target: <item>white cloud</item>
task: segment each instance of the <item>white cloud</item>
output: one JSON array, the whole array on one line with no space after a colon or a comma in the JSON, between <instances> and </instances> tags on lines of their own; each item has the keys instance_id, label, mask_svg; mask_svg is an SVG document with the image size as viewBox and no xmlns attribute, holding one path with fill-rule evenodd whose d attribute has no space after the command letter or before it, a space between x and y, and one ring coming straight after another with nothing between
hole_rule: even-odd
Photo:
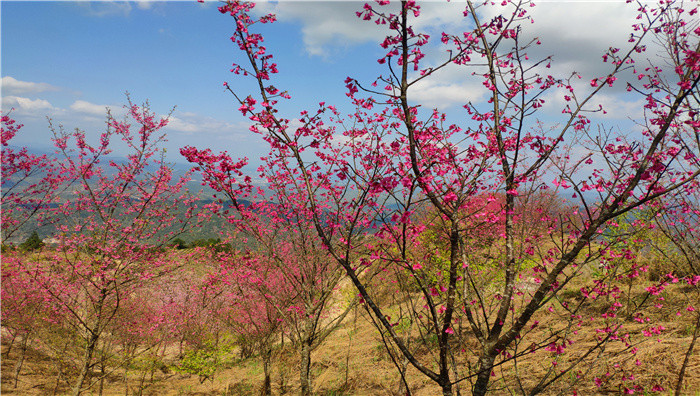
<instances>
[{"instance_id":1,"label":"white cloud","mask_svg":"<svg viewBox=\"0 0 700 396\"><path fill-rule=\"evenodd\" d=\"M606 114L601 114L599 117L603 119L622 119L641 120L644 115L644 108L645 100L638 95L635 100L626 100L619 95L609 94L600 94L595 97L596 102L602 106Z\"/></svg>"},{"instance_id":2,"label":"white cloud","mask_svg":"<svg viewBox=\"0 0 700 396\"><path fill-rule=\"evenodd\" d=\"M260 15L270 13L274 13L281 22L300 22L302 26L303 43L307 52L313 56L328 57L332 52L332 47L355 45L367 42L380 42L388 33L386 25L378 25L371 21L366 21L356 16L356 12L363 10L364 2L356 1L330 0L332 1L282 1L275 3L264 1L257 3L254 11ZM415 28L421 30L436 31L438 27L454 27L463 25L464 21L462 13L465 6L459 2L448 3L444 2L431 1L421 3L421 17L415 20ZM392 3L388 6L371 5L379 12L394 13L398 12L398 3Z\"/></svg>"},{"instance_id":3,"label":"white cloud","mask_svg":"<svg viewBox=\"0 0 700 396\"><path fill-rule=\"evenodd\" d=\"M167 127L172 130L189 133L201 132L201 125L197 123L185 121L181 119L174 116L170 116Z\"/></svg>"},{"instance_id":4,"label":"white cloud","mask_svg":"<svg viewBox=\"0 0 700 396\"><path fill-rule=\"evenodd\" d=\"M463 105L469 102L476 102L484 99L487 92L479 82L473 79L469 83L461 82L438 82L439 80L424 79L418 82L409 90L410 100L419 103L428 108L436 108L442 111L449 107L456 105Z\"/></svg>"},{"instance_id":5,"label":"white cloud","mask_svg":"<svg viewBox=\"0 0 700 396\"><path fill-rule=\"evenodd\" d=\"M618 0L594 2L590 1L544 2L526 10L535 18L535 25L523 22L524 33L528 37L541 37L544 44L536 51L556 55L564 62L574 56L582 65L594 61L599 61L603 51L611 45L624 46L636 14L636 8ZM282 1L276 3L264 2L258 3L255 10L257 14L274 13L282 22L301 22L305 48L309 54L327 56L332 46L352 45L368 42L378 42L389 33L386 25L378 26L374 23L356 17L355 12L362 10L363 2L344 2L334 1L312 2ZM474 24L470 17L463 17L464 4L459 2L421 2L421 16L411 22L417 30L429 32L433 41L439 40L441 30L456 33L470 29ZM507 10L497 5L481 8L479 12L482 23ZM373 3L374 10L391 12L398 6L381 7Z\"/></svg>"},{"instance_id":6,"label":"white cloud","mask_svg":"<svg viewBox=\"0 0 700 396\"><path fill-rule=\"evenodd\" d=\"M210 147L214 152L227 151L234 158L246 156L252 159L255 165L248 168L252 170L259 164L254 160L266 153L267 144L249 131L250 122L246 121L236 122L211 117L191 112L178 112L176 116L170 115L168 125L161 131L166 133L167 141L166 146L169 152L176 153L184 146L193 146L201 148ZM178 157L177 161L183 161L182 157ZM160 118L166 115L159 115Z\"/></svg>"},{"instance_id":7,"label":"white cloud","mask_svg":"<svg viewBox=\"0 0 700 396\"><path fill-rule=\"evenodd\" d=\"M83 10L83 13L92 17L128 17L134 9L152 12L158 14L163 12L163 5L167 1L159 0L134 0L130 1L118 0L94 0L92 1L78 1L74 3ZM190 2L187 0L169 0L177 2Z\"/></svg>"},{"instance_id":8,"label":"white cloud","mask_svg":"<svg viewBox=\"0 0 700 396\"><path fill-rule=\"evenodd\" d=\"M136 2L136 6L140 9L146 10L147 9L151 9L153 6L153 1L149 0L137 0Z\"/></svg>"},{"instance_id":9,"label":"white cloud","mask_svg":"<svg viewBox=\"0 0 700 396\"><path fill-rule=\"evenodd\" d=\"M631 25L636 22L636 7L620 1L610 1L606 2L547 2L530 9L535 22L533 26L525 28L525 36L529 38L539 37L543 44L532 49L531 54L536 58L554 55L553 70L565 73L577 71L586 77L603 73L610 69L610 65L602 62L601 57L609 47L626 48L630 45L627 41L632 30Z\"/></svg>"},{"instance_id":10,"label":"white cloud","mask_svg":"<svg viewBox=\"0 0 700 396\"><path fill-rule=\"evenodd\" d=\"M244 122L238 123L231 123L190 112L183 112L176 116L170 115L166 130L170 131L181 132L188 136L196 133L206 133L207 135L248 134L249 123ZM164 114L160 117L166 117Z\"/></svg>"},{"instance_id":11,"label":"white cloud","mask_svg":"<svg viewBox=\"0 0 700 396\"><path fill-rule=\"evenodd\" d=\"M77 112L89 115L98 116L103 116L107 114L107 110L110 106L96 104L81 100L77 100L72 104L70 105L70 109Z\"/></svg>"},{"instance_id":12,"label":"white cloud","mask_svg":"<svg viewBox=\"0 0 700 396\"><path fill-rule=\"evenodd\" d=\"M56 110L51 103L43 99L31 99L23 97L13 96L2 96L2 112L5 113L13 107L17 114L23 115L43 117L55 111Z\"/></svg>"},{"instance_id":13,"label":"white cloud","mask_svg":"<svg viewBox=\"0 0 700 396\"><path fill-rule=\"evenodd\" d=\"M587 104L584 109L589 117L598 120L639 120L643 118L644 114L644 98L638 95L626 95L611 91L600 92L593 98ZM545 100L544 111L554 115L560 114L567 104L574 106L573 102L566 102L561 91L551 91L542 98ZM605 112L599 111L600 105Z\"/></svg>"},{"instance_id":14,"label":"white cloud","mask_svg":"<svg viewBox=\"0 0 700 396\"><path fill-rule=\"evenodd\" d=\"M631 26L636 20L636 7L626 4L621 0L594 2L590 1L544 2L526 10L533 16L535 23L521 21L524 34L521 43L536 37L541 39L542 45L530 48L527 53L532 61L553 55L552 69L542 69L543 73L565 78L574 70L589 79L593 76L605 75L612 65L601 62L601 56L610 46L626 48ZM363 2L338 2L334 1L312 2L281 1L276 3L257 3L256 13L275 13L281 22L300 22L305 50L311 55L328 57L339 48L369 42L379 42L390 33L386 25L378 26L374 23L357 18L354 12L362 10ZM421 2L421 16L413 21L416 30L431 35L431 43L423 48L426 56L423 61L423 67L438 65L446 59L446 47L439 42L441 32L457 33L470 30L475 26L471 18L463 16L464 3ZM413 88L412 98L423 102L426 106L442 108L473 100L483 99L484 89L480 86L481 78L468 75L476 69L466 69L462 67L450 67L448 71L430 77ZM481 8L478 12L482 23L507 10L498 5ZM380 7L374 3L375 10L389 10L398 6ZM481 61L476 54L472 63Z\"/></svg>"},{"instance_id":15,"label":"white cloud","mask_svg":"<svg viewBox=\"0 0 700 396\"><path fill-rule=\"evenodd\" d=\"M128 16L132 9L131 3L126 1L114 1L110 0L108 1L83 1L75 3L77 5L82 8L87 15L96 17L117 16Z\"/></svg>"},{"instance_id":16,"label":"white cloud","mask_svg":"<svg viewBox=\"0 0 700 396\"><path fill-rule=\"evenodd\" d=\"M281 22L301 22L303 41L306 50L310 55L328 57L331 51L331 47L353 45L369 41L376 41L385 36L384 31L373 23L361 20L355 16L355 12L362 9L363 2L345 1L300 2L292 1L282 1L277 3L261 2L256 4L255 12L259 14L274 13Z\"/></svg>"},{"instance_id":17,"label":"white cloud","mask_svg":"<svg viewBox=\"0 0 700 396\"><path fill-rule=\"evenodd\" d=\"M3 94L19 95L28 93L31 94L49 91L55 91L60 89L47 83L41 83L22 81L16 79L10 76L4 76L1 81Z\"/></svg>"}]
</instances>

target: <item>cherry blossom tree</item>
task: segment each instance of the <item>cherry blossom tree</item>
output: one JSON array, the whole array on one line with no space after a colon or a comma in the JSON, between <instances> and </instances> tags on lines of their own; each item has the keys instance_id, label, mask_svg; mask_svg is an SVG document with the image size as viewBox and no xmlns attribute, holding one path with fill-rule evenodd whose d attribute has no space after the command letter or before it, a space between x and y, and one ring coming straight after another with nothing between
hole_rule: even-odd
<instances>
[{"instance_id":1,"label":"cherry blossom tree","mask_svg":"<svg viewBox=\"0 0 700 396\"><path fill-rule=\"evenodd\" d=\"M2 156L2 241L3 245L25 226L41 224L50 220L47 216L47 210L52 204L57 202L60 188L68 184L65 175L58 174L55 159L48 156L30 153L26 147L18 150L10 146L11 141L24 125L19 124L7 114L3 114L1 122Z\"/></svg>"},{"instance_id":2,"label":"cherry blossom tree","mask_svg":"<svg viewBox=\"0 0 700 396\"><path fill-rule=\"evenodd\" d=\"M40 329L51 328L58 322L62 313L54 307L44 304L50 297L35 283L30 275L25 273L21 258L22 253L13 251L3 252L2 283L2 288L0 292L3 307L2 312L2 325L4 330L10 337L9 345L5 353L5 358L8 358L15 344L15 339L20 339L19 352L14 369L14 387L17 387L21 370L24 362L27 350L31 346L33 338L37 337Z\"/></svg>"},{"instance_id":3,"label":"cherry blossom tree","mask_svg":"<svg viewBox=\"0 0 700 396\"><path fill-rule=\"evenodd\" d=\"M167 118L158 119L147 105L138 106L130 103L126 108L129 119L121 121L108 114L106 132L101 135L97 145L91 145L82 131L67 133L62 128L54 129L56 150L64 159L55 165L55 172L74 182L63 200L48 209L52 217L59 220L57 224L59 247L40 256L20 256L18 267L34 287L41 290L47 308L60 313L59 324L82 341L82 352L77 362L78 376L72 386L72 393L77 395L93 385L89 376L97 362L94 356L111 333L108 329L120 318L120 312L146 283L172 271L182 265L163 248L168 241L191 227L196 219L193 198L183 191L188 177L175 178L158 145L165 137L156 135L167 123ZM130 151L123 163L103 158L110 153L110 142L117 137L122 139ZM29 199L30 208L37 208L48 201L49 192L38 194L40 202L34 205L34 194ZM53 187L44 186L46 191L53 191Z\"/></svg>"},{"instance_id":4,"label":"cherry blossom tree","mask_svg":"<svg viewBox=\"0 0 700 396\"><path fill-rule=\"evenodd\" d=\"M318 110L283 116L278 102L292 98L271 81L278 68L259 33L251 31L256 24L274 22L275 16L251 17L251 3L229 2L218 9L234 18L236 30L231 39L243 53L243 61L235 63L231 72L254 79L260 89L254 94L243 94L224 84L240 105L239 111L253 122L251 129L271 145L263 170L274 202L296 202L294 212L308 219L328 254L343 268L387 340L413 367L440 386L444 395L458 393L466 381L477 396L500 389L534 394L576 372L572 385L594 367L593 363L609 342L616 342L633 355L635 346L616 313L618 292L612 276L599 279L580 289L587 300L605 296L613 301L599 319L599 333L590 335L591 346L584 354L564 359L568 345L577 340L582 305L561 300L560 292L570 283L585 278L591 263L610 263L616 241L602 239L605 229L626 213L690 184L700 173L698 154L697 86L700 79L699 29L693 21L698 5L667 1L654 6L638 4L639 22L632 27L627 46L601 53L605 72L584 85L575 71L565 77L547 74L552 57L534 61L527 54L542 42L525 39L530 1L505 1L500 5L468 1L463 12L469 30L455 33L444 32L439 38L447 50L444 60L427 65L423 49L433 39L412 25L422 11L414 1L403 1L396 8L381 0L377 6L367 4L356 16L387 28L387 37L380 45L387 53L378 62L387 65L387 74L368 84L349 77L346 81L348 96L357 111L343 118L335 107L320 102ZM411 349L398 333L387 307L380 306L361 273L368 267L402 270L422 304L412 305L438 343L428 360ZM470 120L458 125L438 109L430 111L417 105L413 95L418 82L436 77L437 70L460 67L482 84L487 101L463 106ZM604 108L597 103L600 95L615 86L625 86L631 98L644 98L643 115L632 133L616 133L597 123ZM576 201L567 213L543 213L538 220L544 227L524 227L516 209L542 189L551 189ZM496 368L516 364L537 351L550 354L544 374L530 385L516 378L498 377ZM501 247L501 255L482 257L466 250L476 215L502 229L490 245ZM220 180L245 195L255 190L241 171L246 162L206 153L210 164L217 164ZM441 240L418 257L406 247L423 243L426 225L415 222L415 214L427 207L436 218L431 224ZM661 63L643 64L644 53L648 47L663 48L674 67L664 69ZM556 124L546 125L538 117L555 96L564 102ZM505 195L498 205L473 211L475 198L489 191ZM455 323L463 321L474 342L475 356L465 352L463 340L455 336ZM565 319L548 331L537 331L541 316ZM440 258L441 271L425 277L430 257ZM630 382L625 391L639 390L643 386ZM483 278L484 267L492 276Z\"/></svg>"},{"instance_id":5,"label":"cherry blossom tree","mask_svg":"<svg viewBox=\"0 0 700 396\"><path fill-rule=\"evenodd\" d=\"M232 209L221 213L239 232L239 238L250 239L248 251L239 253L247 257L253 254L258 272L265 273L266 282L255 282L257 292L249 294L246 298L264 300L259 303L274 304L279 319L284 321L283 328L290 333L292 341L299 347L301 394L311 394L311 354L342 322L353 306L354 302L349 302L340 309L334 311L331 302L342 278L343 272L328 253L313 229L313 221L307 215L304 207L293 197L273 202L266 200L263 192L253 188L248 180L238 186L234 176L244 161L234 164L226 154L212 155L209 150L200 151L192 147L185 147L181 152L192 162L197 164L203 175L203 182L226 197ZM248 263L248 260L223 260L230 263ZM274 180L275 174L265 174L261 167L262 176ZM228 271L241 271L232 267ZM239 287L247 290L251 287ZM252 198L252 202L244 201Z\"/></svg>"},{"instance_id":6,"label":"cherry blossom tree","mask_svg":"<svg viewBox=\"0 0 700 396\"><path fill-rule=\"evenodd\" d=\"M20 355L16 362L14 375L16 387L27 349L41 324L55 323L57 314L42 304L48 296L32 282L31 276L26 276L22 270L20 254L5 249L9 240L26 226L43 224L51 219L47 212L51 205L58 202L60 187L67 182L67 178L58 174L55 159L48 156L30 153L26 147L16 149L10 146L12 140L23 126L11 118L9 114L3 114L1 131L2 139L2 237L3 253L2 324L11 338L9 347L5 353L8 357L16 338L20 336Z\"/></svg>"},{"instance_id":7,"label":"cherry blossom tree","mask_svg":"<svg viewBox=\"0 0 700 396\"><path fill-rule=\"evenodd\" d=\"M268 257L249 252L244 253L220 252L214 255L215 262L219 264L220 270L209 275L202 292L213 302L209 310L218 321L241 341L241 347L247 347L258 353L262 361L264 377L261 392L266 395L271 395L271 382L273 347L283 325L285 309L293 304L292 301L298 292L290 287L285 281L283 274L267 263Z\"/></svg>"}]
</instances>

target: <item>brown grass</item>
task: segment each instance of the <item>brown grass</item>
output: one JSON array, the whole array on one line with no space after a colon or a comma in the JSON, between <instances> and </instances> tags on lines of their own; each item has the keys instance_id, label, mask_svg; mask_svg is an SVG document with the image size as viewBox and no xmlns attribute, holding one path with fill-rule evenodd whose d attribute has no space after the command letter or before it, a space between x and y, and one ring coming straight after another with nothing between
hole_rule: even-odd
<instances>
[{"instance_id":1,"label":"brown grass","mask_svg":"<svg viewBox=\"0 0 700 396\"><path fill-rule=\"evenodd\" d=\"M591 369L581 373L582 378L572 386L575 375L567 376L547 389L546 394L572 394L574 389L581 395L621 394L621 385L629 383L638 384L650 389L653 384L661 384L666 390L662 395L672 394L683 359L690 342L693 328L691 315L676 316L676 312L685 310L689 302L682 285L674 285L665 292L666 301L663 308L645 310L645 314L653 319L655 325L663 325L667 330L655 337L642 337L641 332L649 326L630 321L625 324L625 331L632 335L637 352L633 355L616 342L609 346L604 357L591 356L587 362ZM312 373L315 395L398 395L401 379L383 346L378 332L370 323L361 309L357 309L312 355ZM258 395L263 380L262 363L256 356L237 362L218 372L213 379L202 382L195 376L177 373L172 368L177 362L173 353L165 362L171 369L155 370L151 381L150 374L145 377L143 395ZM49 395L70 393L65 379L57 381L58 373L54 360L40 342L33 342L28 351L16 390L13 386L14 366L20 353L16 344L8 358L2 359L2 395ZM274 394L297 393L299 388L298 357L287 341L286 347L275 349L272 384ZM557 363L561 367L582 354L593 342L591 335L600 324L599 313L606 307L603 300L584 307L582 326L572 338L576 340ZM519 377L526 388L533 385L551 366L556 356L549 352L541 351L518 359ZM684 395L700 395L700 345L697 346L686 370ZM440 389L415 369L409 366L407 376L412 396L438 395ZM516 367L510 362L499 367L494 385L501 388L491 394L511 394L503 386L507 385L518 395L518 384L513 380ZM125 395L123 369L118 369L105 379L103 395ZM459 355L458 362L463 367L476 362L475 341L467 339L460 347L467 350ZM548 328L560 325L553 316L540 313L536 319L540 320L537 336L544 334ZM128 374L129 394L135 394L141 375L134 370ZM9 339L3 331L3 357L8 347ZM591 380L596 376L603 378L603 386L599 388ZM634 372L634 380L625 382L621 377ZM470 394L466 382L462 387L462 394ZM570 291L567 298L576 299L576 291ZM96 384L87 394L98 394Z\"/></svg>"}]
</instances>

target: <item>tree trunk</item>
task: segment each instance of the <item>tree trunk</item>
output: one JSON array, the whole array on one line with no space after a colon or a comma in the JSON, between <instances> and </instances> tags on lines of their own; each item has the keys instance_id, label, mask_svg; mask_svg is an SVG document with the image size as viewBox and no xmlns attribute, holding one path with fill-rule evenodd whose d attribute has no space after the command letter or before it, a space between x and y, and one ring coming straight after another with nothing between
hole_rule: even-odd
<instances>
[{"instance_id":1,"label":"tree trunk","mask_svg":"<svg viewBox=\"0 0 700 396\"><path fill-rule=\"evenodd\" d=\"M23 335L21 346L20 344L20 354L15 365L14 374L14 388L17 388L19 375L22 367L26 352L29 335L29 331Z\"/></svg>"},{"instance_id":2,"label":"tree trunk","mask_svg":"<svg viewBox=\"0 0 700 396\"><path fill-rule=\"evenodd\" d=\"M9 358L10 353L14 344L15 338L16 340L17 333L14 333L10 332L11 336L11 339L8 346L7 350L5 351L4 356L5 359Z\"/></svg>"},{"instance_id":3,"label":"tree trunk","mask_svg":"<svg viewBox=\"0 0 700 396\"><path fill-rule=\"evenodd\" d=\"M124 395L127 396L128 396L129 392L128 377L128 367L130 363L131 359L129 359L124 366L124 373L123 377L124 381Z\"/></svg>"},{"instance_id":4,"label":"tree trunk","mask_svg":"<svg viewBox=\"0 0 700 396\"><path fill-rule=\"evenodd\" d=\"M138 386L136 394L138 396L142 396L144 388L145 378L147 374L147 372L146 370L142 370L141 377Z\"/></svg>"},{"instance_id":5,"label":"tree trunk","mask_svg":"<svg viewBox=\"0 0 700 396\"><path fill-rule=\"evenodd\" d=\"M287 393L287 384L286 380L287 370L283 364L278 365L279 379L279 384L280 394L283 395ZM281 338L281 344L280 349L284 354L285 348L284 342L285 340L284 333L282 331Z\"/></svg>"},{"instance_id":6,"label":"tree trunk","mask_svg":"<svg viewBox=\"0 0 700 396\"><path fill-rule=\"evenodd\" d=\"M400 379L399 388L399 392L398 390L399 395L407 396L411 395L410 389L405 376L409 363L410 363L408 359L404 355L404 358L399 368Z\"/></svg>"},{"instance_id":7,"label":"tree trunk","mask_svg":"<svg viewBox=\"0 0 700 396\"><path fill-rule=\"evenodd\" d=\"M457 369L457 365L453 354L451 352L450 354L450 358L451 358L453 374L455 379L456 379L460 378L459 373ZM461 388L459 383L456 383L455 386L455 391L454 389L455 396L461 396Z\"/></svg>"},{"instance_id":8,"label":"tree trunk","mask_svg":"<svg viewBox=\"0 0 700 396\"><path fill-rule=\"evenodd\" d=\"M683 363L680 370L679 375L677 382L675 391L674 396L681 396L683 382L686 369L688 365L689 359L692 356L695 343L700 335L698 333L700 325L700 314L699 314L696 321L692 339L689 347L685 355Z\"/></svg>"},{"instance_id":9,"label":"tree trunk","mask_svg":"<svg viewBox=\"0 0 700 396\"><path fill-rule=\"evenodd\" d=\"M63 370L63 364L61 363L61 359L54 359L56 366L56 371L57 373L55 386L53 391L53 395L57 394L60 386L61 380L64 379ZM68 348L71 344L71 340L68 340L65 344L58 356L64 356ZM69 385L68 379L66 382Z\"/></svg>"},{"instance_id":10,"label":"tree trunk","mask_svg":"<svg viewBox=\"0 0 700 396\"><path fill-rule=\"evenodd\" d=\"M92 331L89 339L86 345L83 362L80 373L77 381L73 388L72 393L73 396L79 396L84 383L89 374L92 358L99 336L97 331Z\"/></svg>"},{"instance_id":11,"label":"tree trunk","mask_svg":"<svg viewBox=\"0 0 700 396\"><path fill-rule=\"evenodd\" d=\"M310 345L306 342L302 342L301 355L300 379L301 383L300 395L305 396L311 395L310 367L311 365L311 349Z\"/></svg>"},{"instance_id":12,"label":"tree trunk","mask_svg":"<svg viewBox=\"0 0 700 396\"><path fill-rule=\"evenodd\" d=\"M476 381L473 388L473 396L482 396L486 394L492 371L495 358L495 356L491 356L486 353L480 358L480 370Z\"/></svg>"},{"instance_id":13,"label":"tree trunk","mask_svg":"<svg viewBox=\"0 0 700 396\"><path fill-rule=\"evenodd\" d=\"M101 355L100 360L100 371L101 377L100 375L99 389L98 394L101 396L103 395L105 378L106 374L106 362L105 355L104 351Z\"/></svg>"},{"instance_id":14,"label":"tree trunk","mask_svg":"<svg viewBox=\"0 0 700 396\"><path fill-rule=\"evenodd\" d=\"M266 346L261 354L263 359L264 379L263 386L261 392L262 396L267 396L271 395L271 352L272 352L270 347Z\"/></svg>"},{"instance_id":15,"label":"tree trunk","mask_svg":"<svg viewBox=\"0 0 700 396\"><path fill-rule=\"evenodd\" d=\"M453 396L452 387L451 381L450 383L449 381L441 385L442 389L442 395L445 396Z\"/></svg>"}]
</instances>

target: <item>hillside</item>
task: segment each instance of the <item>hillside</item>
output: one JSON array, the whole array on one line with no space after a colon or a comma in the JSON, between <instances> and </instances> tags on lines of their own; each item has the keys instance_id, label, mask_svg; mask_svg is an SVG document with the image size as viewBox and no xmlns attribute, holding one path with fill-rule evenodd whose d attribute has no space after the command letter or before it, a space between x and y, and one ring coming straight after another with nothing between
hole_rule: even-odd
<instances>
[{"instance_id":1,"label":"hillside","mask_svg":"<svg viewBox=\"0 0 700 396\"><path fill-rule=\"evenodd\" d=\"M593 358L584 363L581 381L574 381L571 376L553 384L544 394L572 394L574 390L580 395L620 394L623 386L632 383L650 389L653 384L660 384L666 391L659 394L668 395L675 387L679 370L695 329L688 315L677 315L686 305L687 287L676 284L664 291L666 303L662 309L649 309L648 314L666 329L661 334L650 337L642 337L644 326L629 320L624 326L632 336L637 349L636 362L629 355L609 350L606 358ZM108 367L103 382L97 382L88 394L201 395L258 395L263 381L262 363L257 355L241 358L242 351L235 343L221 347L216 361L204 359L197 364L217 369L209 379L182 372L183 359L178 358L177 345L167 345L162 360L136 359L129 364L126 373L123 367ZM356 306L339 328L313 353L311 370L314 395L399 395L410 394L403 390L397 369L362 306ZM2 361L2 393L9 395L30 395L63 394L69 391L65 381L70 372L59 374L45 343L31 342L15 388L13 378L17 371L19 348L16 342L8 356L9 336L3 328ZM299 388L297 349L285 338L277 341L272 358L272 394L296 394ZM520 359L517 367L507 364L500 368L501 373L510 374L517 369L524 388L532 387L540 375L550 368L551 353L540 352ZM438 395L441 390L409 364L405 375L412 396ZM683 395L697 395L700 388L700 356L696 350L688 362ZM459 328L459 343L453 347L469 349L476 341L466 328ZM582 356L591 344L590 340L582 339L569 347L569 356ZM617 370L598 387L594 384L593 377L612 367ZM337 291L336 304L343 304L344 297L354 291L346 281L342 289ZM587 306L583 312L592 316L600 312L605 303L601 301ZM564 298L573 301L578 298L576 288L571 288L562 292ZM590 333L599 323L585 321L580 334ZM544 333L553 323L547 323L547 315L541 315L540 329ZM498 387L509 386L517 395L517 383L495 382ZM468 354L462 365L474 364L476 357ZM470 394L466 380L461 386L463 394ZM634 372L633 380L623 380L626 372ZM491 394L510 394L506 387ZM421 338L414 332L415 342L420 348ZM399 366L407 363L402 359L398 359ZM638 295L645 285L640 283ZM428 356L424 347L423 358ZM102 372L94 372L98 378Z\"/></svg>"}]
</instances>

